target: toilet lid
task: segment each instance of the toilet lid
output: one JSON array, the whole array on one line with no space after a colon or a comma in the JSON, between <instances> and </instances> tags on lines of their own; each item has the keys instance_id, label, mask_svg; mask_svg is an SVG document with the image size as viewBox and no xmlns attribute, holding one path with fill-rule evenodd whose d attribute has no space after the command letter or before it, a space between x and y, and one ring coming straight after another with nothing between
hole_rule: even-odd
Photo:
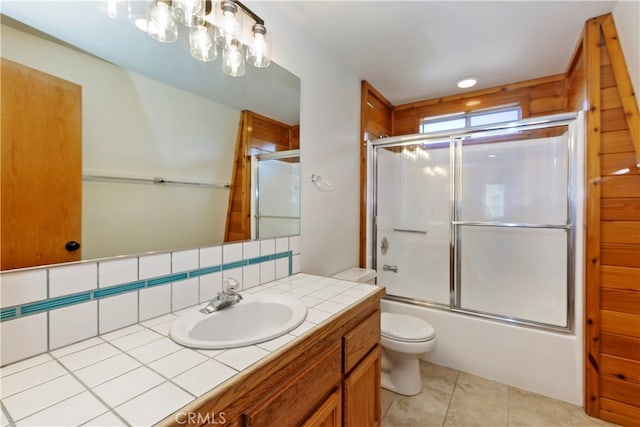
<instances>
[{"instance_id":1,"label":"toilet lid","mask_svg":"<svg viewBox=\"0 0 640 427\"><path fill-rule=\"evenodd\" d=\"M421 342L430 340L435 336L435 332L432 326L427 322L414 316L395 313L381 312L381 334L386 337L400 341L411 342Z\"/></svg>"}]
</instances>

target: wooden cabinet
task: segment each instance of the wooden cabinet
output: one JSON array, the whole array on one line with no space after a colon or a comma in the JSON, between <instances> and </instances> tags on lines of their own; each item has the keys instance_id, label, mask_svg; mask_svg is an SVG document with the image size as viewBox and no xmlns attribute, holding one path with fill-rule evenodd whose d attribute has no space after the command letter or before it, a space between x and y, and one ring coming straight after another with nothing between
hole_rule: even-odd
<instances>
[{"instance_id":1,"label":"wooden cabinet","mask_svg":"<svg viewBox=\"0 0 640 427\"><path fill-rule=\"evenodd\" d=\"M378 344L366 357L363 361L356 366L349 375L345 378L343 387L344 399L344 425L351 427L364 427L379 426L381 422L380 390L381 360L381 350ZM372 390L378 391L372 394Z\"/></svg>"},{"instance_id":2,"label":"wooden cabinet","mask_svg":"<svg viewBox=\"0 0 640 427\"><path fill-rule=\"evenodd\" d=\"M379 426L381 417L380 408L380 299L384 293L383 287L367 299L316 328L315 332L296 340L296 344L280 352L276 352L230 381L180 411L207 415L223 412L228 420L240 421L238 426L255 427L285 426L326 427L345 426L368 427ZM177 427L191 424L178 424L173 417L168 417L160 425Z\"/></svg>"},{"instance_id":3,"label":"wooden cabinet","mask_svg":"<svg viewBox=\"0 0 640 427\"><path fill-rule=\"evenodd\" d=\"M342 425L342 389L339 388L331 394L325 401L302 425L302 427L337 427Z\"/></svg>"},{"instance_id":4,"label":"wooden cabinet","mask_svg":"<svg viewBox=\"0 0 640 427\"><path fill-rule=\"evenodd\" d=\"M289 426L295 427L318 407L322 405L325 398L341 381L341 349L338 342L320 360L308 366L300 373L279 389L272 392L264 401L245 413L245 425L253 427L267 426L276 424L283 427Z\"/></svg>"}]
</instances>

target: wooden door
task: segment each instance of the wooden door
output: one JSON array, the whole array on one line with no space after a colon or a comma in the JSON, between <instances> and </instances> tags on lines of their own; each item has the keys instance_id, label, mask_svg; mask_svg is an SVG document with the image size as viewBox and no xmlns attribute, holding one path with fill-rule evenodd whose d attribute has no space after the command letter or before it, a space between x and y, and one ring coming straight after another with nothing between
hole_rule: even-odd
<instances>
[{"instance_id":1,"label":"wooden door","mask_svg":"<svg viewBox=\"0 0 640 427\"><path fill-rule=\"evenodd\" d=\"M339 388L331 394L319 408L315 410L313 414L303 423L302 427L340 427L342 424L341 410L342 404L342 396L341 389Z\"/></svg>"},{"instance_id":2,"label":"wooden door","mask_svg":"<svg viewBox=\"0 0 640 427\"><path fill-rule=\"evenodd\" d=\"M381 383L381 350L378 344L353 370L345 380L343 385L344 405L344 426L349 427L372 427L379 426L381 422L380 389Z\"/></svg>"},{"instance_id":3,"label":"wooden door","mask_svg":"<svg viewBox=\"0 0 640 427\"><path fill-rule=\"evenodd\" d=\"M81 155L82 133L81 86L2 58L1 69L1 229L0 269L5 270L16 268L80 260L81 250L70 251L64 248L69 241L81 242L81 205L82 183Z\"/></svg>"}]
</instances>

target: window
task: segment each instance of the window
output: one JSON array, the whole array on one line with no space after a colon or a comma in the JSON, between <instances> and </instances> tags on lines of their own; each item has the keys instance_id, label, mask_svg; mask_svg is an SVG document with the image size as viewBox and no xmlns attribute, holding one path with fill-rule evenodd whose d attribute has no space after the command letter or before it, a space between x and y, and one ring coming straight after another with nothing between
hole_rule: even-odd
<instances>
[{"instance_id":1,"label":"window","mask_svg":"<svg viewBox=\"0 0 640 427\"><path fill-rule=\"evenodd\" d=\"M505 106L488 110L481 110L465 113L464 112L424 118L420 125L420 133L426 133L460 129L477 126L515 121L521 120L521 109L519 105L515 106Z\"/></svg>"}]
</instances>

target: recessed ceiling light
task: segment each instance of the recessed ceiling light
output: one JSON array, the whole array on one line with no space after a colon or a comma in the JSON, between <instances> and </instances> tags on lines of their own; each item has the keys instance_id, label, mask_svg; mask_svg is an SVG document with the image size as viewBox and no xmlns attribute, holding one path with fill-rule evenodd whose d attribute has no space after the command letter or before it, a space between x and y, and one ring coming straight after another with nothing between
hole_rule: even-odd
<instances>
[{"instance_id":1,"label":"recessed ceiling light","mask_svg":"<svg viewBox=\"0 0 640 427\"><path fill-rule=\"evenodd\" d=\"M457 86L460 88L468 88L472 87L477 84L479 78L475 77L466 77L458 81Z\"/></svg>"}]
</instances>

